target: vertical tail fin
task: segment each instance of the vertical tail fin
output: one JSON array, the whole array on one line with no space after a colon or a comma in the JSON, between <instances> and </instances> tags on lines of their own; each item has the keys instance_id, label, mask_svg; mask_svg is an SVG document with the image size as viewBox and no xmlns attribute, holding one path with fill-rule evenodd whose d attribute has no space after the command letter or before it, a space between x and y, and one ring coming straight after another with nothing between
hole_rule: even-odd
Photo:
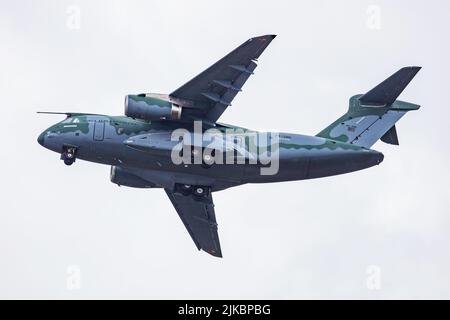
<instances>
[{"instance_id":1,"label":"vertical tail fin","mask_svg":"<svg viewBox=\"0 0 450 320\"><path fill-rule=\"evenodd\" d=\"M353 96L350 100L348 112L329 126L320 132L317 136L362 146L368 148L380 139L384 142L396 145L398 145L398 138L395 124L406 112L419 109L419 105L396 100L397 98L411 81L421 68L419 67L406 67L401 69L390 77L365 94Z\"/></svg>"}]
</instances>

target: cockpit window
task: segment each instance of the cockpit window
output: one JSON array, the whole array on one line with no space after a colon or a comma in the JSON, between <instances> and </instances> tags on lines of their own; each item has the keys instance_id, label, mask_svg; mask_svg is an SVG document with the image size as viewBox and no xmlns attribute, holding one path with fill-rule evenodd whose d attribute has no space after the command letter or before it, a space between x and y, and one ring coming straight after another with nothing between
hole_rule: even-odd
<instances>
[{"instance_id":1,"label":"cockpit window","mask_svg":"<svg viewBox=\"0 0 450 320\"><path fill-rule=\"evenodd\" d=\"M70 117L66 119L61 122L61 123L66 124L75 123L73 124L77 123L80 123L80 119L78 118L77 118Z\"/></svg>"}]
</instances>

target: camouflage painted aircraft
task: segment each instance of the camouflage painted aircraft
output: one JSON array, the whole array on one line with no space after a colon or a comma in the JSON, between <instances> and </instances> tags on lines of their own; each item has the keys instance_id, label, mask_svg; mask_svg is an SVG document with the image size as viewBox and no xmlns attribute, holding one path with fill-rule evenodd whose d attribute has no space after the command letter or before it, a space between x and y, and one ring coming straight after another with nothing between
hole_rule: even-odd
<instances>
[{"instance_id":1,"label":"camouflage painted aircraft","mask_svg":"<svg viewBox=\"0 0 450 320\"><path fill-rule=\"evenodd\" d=\"M117 185L138 188L163 188L176 210L198 249L217 257L222 257L217 228L212 192L248 183L261 183L311 179L347 173L379 165L383 160L383 153L370 149L379 139L386 143L399 145L395 123L409 111L419 109L419 105L397 100L397 98L417 73L421 67L405 67L363 95L356 95L350 98L348 112L314 136L285 133L271 133L267 139L259 139L262 133L217 122L257 66L256 61L276 35L265 35L250 39L188 82L170 94L149 94L127 95L125 101L125 116L114 116L67 112L64 120L50 127L39 135L38 142L44 147L60 154L65 164L70 165L77 159L111 165L110 180ZM194 127L201 120L200 133L213 129L220 142L213 145L187 139L174 140L172 133L181 128L189 134L194 134ZM278 164L277 170L271 174L262 174L262 169L267 168L269 164L253 160L260 154L268 155L276 152ZM174 150L192 162L174 163L173 158ZM237 162L233 163L221 163L218 159L225 154ZM277 137L276 145L269 138L273 136Z\"/></svg>"}]
</instances>

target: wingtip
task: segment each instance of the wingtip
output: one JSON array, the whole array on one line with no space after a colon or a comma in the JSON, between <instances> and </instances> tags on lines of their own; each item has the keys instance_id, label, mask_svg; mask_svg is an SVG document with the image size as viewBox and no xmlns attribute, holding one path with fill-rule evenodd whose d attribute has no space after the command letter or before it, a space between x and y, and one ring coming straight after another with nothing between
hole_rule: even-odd
<instances>
[{"instance_id":1,"label":"wingtip","mask_svg":"<svg viewBox=\"0 0 450 320\"><path fill-rule=\"evenodd\" d=\"M402 68L405 69L409 69L417 72L421 70L423 68L420 66L409 66Z\"/></svg>"},{"instance_id":2,"label":"wingtip","mask_svg":"<svg viewBox=\"0 0 450 320\"><path fill-rule=\"evenodd\" d=\"M267 34L269 35L261 36L265 38L266 38L271 41L275 38L276 38L277 35L273 34Z\"/></svg>"},{"instance_id":3,"label":"wingtip","mask_svg":"<svg viewBox=\"0 0 450 320\"><path fill-rule=\"evenodd\" d=\"M213 249L209 250L202 248L200 249L207 253L211 255L212 256L219 258L223 258L223 256L220 248L217 249L219 250L215 250Z\"/></svg>"},{"instance_id":4,"label":"wingtip","mask_svg":"<svg viewBox=\"0 0 450 320\"><path fill-rule=\"evenodd\" d=\"M254 39L266 39L271 41L272 40L278 36L274 34L268 34L266 35L256 36L248 40L252 41Z\"/></svg>"}]
</instances>

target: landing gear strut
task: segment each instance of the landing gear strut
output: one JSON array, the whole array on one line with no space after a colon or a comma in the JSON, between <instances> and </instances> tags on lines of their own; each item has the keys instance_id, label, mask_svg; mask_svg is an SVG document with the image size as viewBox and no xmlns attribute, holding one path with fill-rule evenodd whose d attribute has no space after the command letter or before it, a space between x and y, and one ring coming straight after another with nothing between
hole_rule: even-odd
<instances>
[{"instance_id":1,"label":"landing gear strut","mask_svg":"<svg viewBox=\"0 0 450 320\"><path fill-rule=\"evenodd\" d=\"M64 146L63 149L63 151L61 155L61 160L63 160L65 164L69 166L73 164L75 162L76 158L76 153L77 149L76 147Z\"/></svg>"}]
</instances>

